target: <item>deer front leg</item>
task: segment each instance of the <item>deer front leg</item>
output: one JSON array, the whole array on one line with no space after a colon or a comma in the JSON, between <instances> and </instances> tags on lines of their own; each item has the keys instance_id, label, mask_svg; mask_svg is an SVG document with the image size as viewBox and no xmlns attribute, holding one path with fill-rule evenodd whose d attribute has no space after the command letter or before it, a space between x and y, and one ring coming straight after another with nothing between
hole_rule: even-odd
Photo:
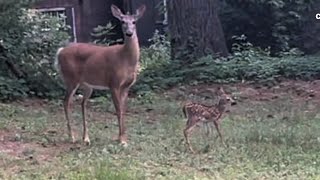
<instances>
[{"instance_id":1,"label":"deer front leg","mask_svg":"<svg viewBox=\"0 0 320 180\"><path fill-rule=\"evenodd\" d=\"M82 109L83 123L83 141L86 145L90 145L90 139L89 139L87 123L86 118L86 107L87 101L90 97L92 93L92 88L88 87L89 86L84 86L83 89L84 93L83 95L83 99L81 105Z\"/></svg>"},{"instance_id":2,"label":"deer front leg","mask_svg":"<svg viewBox=\"0 0 320 180\"><path fill-rule=\"evenodd\" d=\"M218 133L219 138L220 136L221 142L224 146L225 145L222 134L220 130L220 124L218 120L214 120L213 122Z\"/></svg>"},{"instance_id":3,"label":"deer front leg","mask_svg":"<svg viewBox=\"0 0 320 180\"><path fill-rule=\"evenodd\" d=\"M124 113L127 112L128 108L128 96L129 88L126 88L122 90L121 95L121 102L123 106L123 111Z\"/></svg>"},{"instance_id":4,"label":"deer front leg","mask_svg":"<svg viewBox=\"0 0 320 180\"><path fill-rule=\"evenodd\" d=\"M114 104L118 120L119 128L119 135L118 139L121 144L126 145L127 143L127 139L125 133L125 127L123 117L123 105L121 99L121 93L119 88L117 89L113 89L112 92L112 97Z\"/></svg>"}]
</instances>

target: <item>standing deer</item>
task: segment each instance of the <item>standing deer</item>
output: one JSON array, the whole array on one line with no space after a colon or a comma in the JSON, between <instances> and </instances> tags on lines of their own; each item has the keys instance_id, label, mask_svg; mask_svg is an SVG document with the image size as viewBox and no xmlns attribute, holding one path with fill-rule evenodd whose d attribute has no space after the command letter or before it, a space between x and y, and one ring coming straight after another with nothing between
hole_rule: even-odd
<instances>
[{"instance_id":1,"label":"standing deer","mask_svg":"<svg viewBox=\"0 0 320 180\"><path fill-rule=\"evenodd\" d=\"M126 130L124 120L124 114L129 88L135 83L139 66L140 50L136 29L136 21L142 17L146 8L144 5L137 9L136 14L132 15L128 14L124 15L119 8L112 4L111 9L113 16L120 20L122 24L122 31L124 35L124 44L120 45L115 45L107 47L84 43L75 43L63 48L61 48L57 51L55 64L60 73L66 87L66 93L64 101L64 108L68 131L70 138L74 144L75 140L71 125L69 114L72 97L78 88L83 89L83 99L81 104L83 121L83 140L85 144L90 145L90 142L86 118L86 104L92 93L93 89L110 89L117 116L119 127L119 134L118 139L121 144L126 145L127 141Z\"/></svg>"},{"instance_id":2,"label":"standing deer","mask_svg":"<svg viewBox=\"0 0 320 180\"><path fill-rule=\"evenodd\" d=\"M189 139L189 134L191 134L192 129L199 123L201 122L206 124L212 122L214 125L217 131L220 138L222 143L224 143L222 135L220 129L220 121L219 121L226 109L226 105L231 104L231 105L235 105L236 103L230 96L226 94L222 87L221 86L218 90L219 101L217 105L208 106L198 103L189 102L184 105L183 108L183 112L185 116L187 119L186 127L183 132L185 137L186 143L188 147L191 152L195 152L191 146Z\"/></svg>"}]
</instances>

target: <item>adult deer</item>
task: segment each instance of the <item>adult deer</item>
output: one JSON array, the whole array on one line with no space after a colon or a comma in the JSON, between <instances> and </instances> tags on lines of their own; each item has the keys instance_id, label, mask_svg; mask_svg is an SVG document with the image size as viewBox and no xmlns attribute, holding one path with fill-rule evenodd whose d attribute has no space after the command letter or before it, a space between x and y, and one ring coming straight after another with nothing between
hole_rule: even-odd
<instances>
[{"instance_id":1,"label":"adult deer","mask_svg":"<svg viewBox=\"0 0 320 180\"><path fill-rule=\"evenodd\" d=\"M89 145L90 143L86 118L86 104L92 93L93 89L110 89L118 120L119 128L119 134L118 139L120 143L126 145L127 141L126 130L124 120L124 114L129 88L135 83L139 64L140 50L136 29L136 21L143 16L146 8L144 5L137 9L136 14L132 15L122 13L120 9L112 4L111 9L113 16L120 20L122 24L122 31L124 35L124 44L120 45L115 45L107 47L83 43L75 43L63 48L61 48L57 51L55 64L60 73L66 87L66 93L64 101L64 108L68 131L70 137L73 143L75 141L74 134L71 127L71 123L69 115L71 101L74 94L79 87L83 90L83 99L81 104L82 108L83 130L83 140L85 144Z\"/></svg>"}]
</instances>

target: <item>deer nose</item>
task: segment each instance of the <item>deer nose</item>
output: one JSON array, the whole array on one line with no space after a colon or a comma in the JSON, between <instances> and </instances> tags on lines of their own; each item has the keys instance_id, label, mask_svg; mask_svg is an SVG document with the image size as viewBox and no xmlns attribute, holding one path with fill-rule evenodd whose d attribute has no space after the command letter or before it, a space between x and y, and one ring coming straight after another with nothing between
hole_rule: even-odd
<instances>
[{"instance_id":1,"label":"deer nose","mask_svg":"<svg viewBox=\"0 0 320 180\"><path fill-rule=\"evenodd\" d=\"M132 33L126 33L125 35L129 37L130 37L134 34Z\"/></svg>"},{"instance_id":2,"label":"deer nose","mask_svg":"<svg viewBox=\"0 0 320 180\"><path fill-rule=\"evenodd\" d=\"M234 101L232 101L231 104L231 106L236 105L238 103Z\"/></svg>"}]
</instances>

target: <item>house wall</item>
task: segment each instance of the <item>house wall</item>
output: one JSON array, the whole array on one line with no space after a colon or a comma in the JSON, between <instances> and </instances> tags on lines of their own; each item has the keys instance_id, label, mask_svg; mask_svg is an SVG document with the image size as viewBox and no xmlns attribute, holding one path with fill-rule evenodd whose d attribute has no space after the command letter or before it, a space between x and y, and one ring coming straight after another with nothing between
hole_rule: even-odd
<instances>
[{"instance_id":1,"label":"house wall","mask_svg":"<svg viewBox=\"0 0 320 180\"><path fill-rule=\"evenodd\" d=\"M84 38L84 36L81 31L81 16L80 11L81 3L80 5L81 0L44 0L37 2L34 7L39 9L48 8L74 8L75 22L75 29L78 41L82 41ZM69 15L66 21L72 21L72 20ZM69 13L70 15L70 12Z\"/></svg>"},{"instance_id":2,"label":"house wall","mask_svg":"<svg viewBox=\"0 0 320 180\"><path fill-rule=\"evenodd\" d=\"M94 0L90 1L86 0L43 0L35 4L35 8L56 8L60 7L69 8L74 8L75 18L75 24L77 39L78 42L87 42L91 41L91 33L93 28L99 25L104 25L111 20L114 23L118 23L114 17L112 16L110 8L111 4L114 4L122 8L123 4L122 1L116 0ZM67 21L73 20L68 17Z\"/></svg>"},{"instance_id":3,"label":"house wall","mask_svg":"<svg viewBox=\"0 0 320 180\"><path fill-rule=\"evenodd\" d=\"M158 2L163 0L42 0L35 5L35 8L53 8L62 7L69 8L73 7L75 15L75 23L77 39L78 42L87 42L91 41L91 33L93 28L99 25L106 25L110 21L115 25L117 25L116 28L117 35L110 38L114 39L121 38L122 36L120 23L117 19L113 17L110 8L112 3L113 4L117 5L124 13L128 11L135 14L135 10L142 4L145 4L147 8L145 13L143 17L138 21L137 25L139 40L141 45L148 45L148 39L151 38L155 30L156 29L163 28L163 25L156 22L158 18L158 10L155 8Z\"/></svg>"}]
</instances>

